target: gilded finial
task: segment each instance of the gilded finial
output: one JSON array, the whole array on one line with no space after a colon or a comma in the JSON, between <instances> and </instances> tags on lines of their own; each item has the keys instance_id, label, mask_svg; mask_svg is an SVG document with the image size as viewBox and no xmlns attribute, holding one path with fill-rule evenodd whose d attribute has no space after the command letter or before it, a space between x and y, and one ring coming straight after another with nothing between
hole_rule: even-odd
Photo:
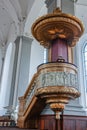
<instances>
[{"instance_id":1,"label":"gilded finial","mask_svg":"<svg viewBox=\"0 0 87 130\"><path fill-rule=\"evenodd\" d=\"M53 13L61 13L62 12L58 6L57 8L53 10Z\"/></svg>"}]
</instances>

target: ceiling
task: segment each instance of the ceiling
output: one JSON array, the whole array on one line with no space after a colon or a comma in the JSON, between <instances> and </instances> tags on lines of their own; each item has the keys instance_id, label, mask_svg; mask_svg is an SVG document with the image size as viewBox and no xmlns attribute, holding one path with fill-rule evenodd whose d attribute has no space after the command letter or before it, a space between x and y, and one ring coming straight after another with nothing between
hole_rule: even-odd
<instances>
[{"instance_id":1,"label":"ceiling","mask_svg":"<svg viewBox=\"0 0 87 130\"><path fill-rule=\"evenodd\" d=\"M43 9L45 14L47 12L46 7L46 5L44 3L45 0L0 0L0 45L1 45L5 46L4 45L9 42L13 42L18 35L24 35L29 36L30 34L32 22L34 22L34 21L38 16L43 15ZM86 17L87 17L86 13L84 13L83 9L85 6L85 11L87 10L86 8L87 4L87 0L78 0L76 4L76 15L80 18L81 18L84 23L84 19L85 19L85 23L87 23L86 21ZM80 10L78 9L78 5L79 7L81 6ZM80 13L80 12L82 8L82 13Z\"/></svg>"},{"instance_id":2,"label":"ceiling","mask_svg":"<svg viewBox=\"0 0 87 130\"><path fill-rule=\"evenodd\" d=\"M15 31L15 35L16 33L18 34L20 30L20 27L19 26L21 21L22 21L27 18L28 15L33 5L35 0L0 0L0 42L2 45L6 44L6 43L8 40L9 35L12 33L12 30ZM13 26L14 24L14 28Z\"/></svg>"}]
</instances>

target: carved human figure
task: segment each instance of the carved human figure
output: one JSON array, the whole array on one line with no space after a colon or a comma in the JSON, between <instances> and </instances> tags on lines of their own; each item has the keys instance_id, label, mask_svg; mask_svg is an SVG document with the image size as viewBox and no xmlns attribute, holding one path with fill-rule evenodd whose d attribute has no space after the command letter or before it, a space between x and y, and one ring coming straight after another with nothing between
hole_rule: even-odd
<instances>
[{"instance_id":1,"label":"carved human figure","mask_svg":"<svg viewBox=\"0 0 87 130\"><path fill-rule=\"evenodd\" d=\"M58 85L62 85L60 86L64 85L63 73L61 72L57 72L56 75L56 84Z\"/></svg>"}]
</instances>

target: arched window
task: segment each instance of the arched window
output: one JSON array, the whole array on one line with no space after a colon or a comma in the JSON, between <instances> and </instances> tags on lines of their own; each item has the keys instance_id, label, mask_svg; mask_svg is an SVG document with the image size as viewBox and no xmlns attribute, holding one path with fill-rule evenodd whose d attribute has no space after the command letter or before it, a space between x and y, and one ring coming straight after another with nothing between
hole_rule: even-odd
<instances>
[{"instance_id":1,"label":"arched window","mask_svg":"<svg viewBox=\"0 0 87 130\"><path fill-rule=\"evenodd\" d=\"M87 42L86 40L83 48L83 52L82 50L83 54L83 64L84 76L84 81L85 87L86 99L86 107L87 105Z\"/></svg>"},{"instance_id":2,"label":"arched window","mask_svg":"<svg viewBox=\"0 0 87 130\"><path fill-rule=\"evenodd\" d=\"M75 57L74 55L75 62L78 68L78 88L81 93L80 99L79 102L80 105L83 106L84 110L86 110L87 108L87 34L84 34L79 40L76 46L75 51Z\"/></svg>"},{"instance_id":3,"label":"arched window","mask_svg":"<svg viewBox=\"0 0 87 130\"><path fill-rule=\"evenodd\" d=\"M83 58L82 56L83 60L83 71L84 79L83 77L84 81L84 86L85 90L86 104L86 108L87 106L87 40L85 40L83 46L82 50L82 54Z\"/></svg>"}]
</instances>

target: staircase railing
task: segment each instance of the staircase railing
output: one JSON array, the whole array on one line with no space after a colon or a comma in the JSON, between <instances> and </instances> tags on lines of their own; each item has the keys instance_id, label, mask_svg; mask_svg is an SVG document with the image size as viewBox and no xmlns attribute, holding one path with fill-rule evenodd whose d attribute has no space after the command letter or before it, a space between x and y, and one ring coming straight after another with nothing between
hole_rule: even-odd
<instances>
[{"instance_id":1,"label":"staircase railing","mask_svg":"<svg viewBox=\"0 0 87 130\"><path fill-rule=\"evenodd\" d=\"M25 93L24 96L20 97L19 98L19 116L25 115L24 114L26 111L28 107L28 106L30 103L32 99L35 94L36 84L37 74L34 74L34 75Z\"/></svg>"}]
</instances>

